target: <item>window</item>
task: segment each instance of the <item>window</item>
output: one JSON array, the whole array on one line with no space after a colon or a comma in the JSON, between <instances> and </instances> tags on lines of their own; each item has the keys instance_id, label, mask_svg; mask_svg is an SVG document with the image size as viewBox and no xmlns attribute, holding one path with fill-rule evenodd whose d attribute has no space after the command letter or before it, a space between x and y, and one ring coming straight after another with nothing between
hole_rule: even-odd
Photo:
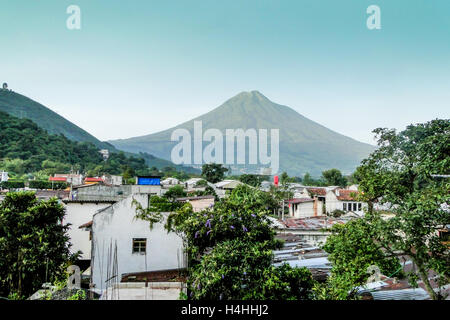
<instances>
[{"instance_id":1,"label":"window","mask_svg":"<svg viewBox=\"0 0 450 320\"><path fill-rule=\"evenodd\" d=\"M360 203L358 203L358 211L361 211L362 209L362 204Z\"/></svg>"},{"instance_id":2,"label":"window","mask_svg":"<svg viewBox=\"0 0 450 320\"><path fill-rule=\"evenodd\" d=\"M133 238L132 251L132 253L136 253L145 254L146 252L146 245L147 239L145 238Z\"/></svg>"},{"instance_id":3,"label":"window","mask_svg":"<svg viewBox=\"0 0 450 320\"><path fill-rule=\"evenodd\" d=\"M353 203L353 211L357 211L357 203Z\"/></svg>"},{"instance_id":4,"label":"window","mask_svg":"<svg viewBox=\"0 0 450 320\"><path fill-rule=\"evenodd\" d=\"M347 203L343 203L343 211L347 211Z\"/></svg>"}]
</instances>

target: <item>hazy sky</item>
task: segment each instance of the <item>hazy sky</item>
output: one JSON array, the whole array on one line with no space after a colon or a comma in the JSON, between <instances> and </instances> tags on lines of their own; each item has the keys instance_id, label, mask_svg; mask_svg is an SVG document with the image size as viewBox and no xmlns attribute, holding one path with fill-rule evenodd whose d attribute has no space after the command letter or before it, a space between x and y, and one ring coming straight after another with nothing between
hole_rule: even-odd
<instances>
[{"instance_id":1,"label":"hazy sky","mask_svg":"<svg viewBox=\"0 0 450 320\"><path fill-rule=\"evenodd\" d=\"M274 102L292 107L301 114L334 130L362 141L373 143L371 130L379 126L401 128L408 124L449 117L450 103L450 0L328 0L294 0L229 0L225 1L197 0L174 1L64 0L0 0L0 82L8 82L10 88L47 106L102 140L131 137L160 131L207 112L241 91L258 90ZM370 30L366 27L367 7L373 3L381 8L381 30ZM68 30L66 8L73 3L81 8L81 30Z\"/></svg>"}]
</instances>

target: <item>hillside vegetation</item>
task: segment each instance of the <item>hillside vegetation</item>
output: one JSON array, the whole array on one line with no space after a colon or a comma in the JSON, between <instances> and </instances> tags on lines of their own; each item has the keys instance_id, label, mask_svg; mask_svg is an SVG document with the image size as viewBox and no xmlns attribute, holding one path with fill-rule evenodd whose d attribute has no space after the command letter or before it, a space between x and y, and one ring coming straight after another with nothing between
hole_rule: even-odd
<instances>
[{"instance_id":1,"label":"hillside vegetation","mask_svg":"<svg viewBox=\"0 0 450 320\"><path fill-rule=\"evenodd\" d=\"M8 171L12 177L21 177L25 174L33 172L35 176L43 177L57 173L66 173L71 171L69 170L84 172L89 175L114 174L121 174L125 176L160 174L156 167L149 168L144 157L127 156L123 152L111 153L110 157L105 161L96 146L89 142L74 142L61 134L57 135L50 134L29 119L20 119L0 111L0 170ZM143 155L149 157L153 156Z\"/></svg>"}]
</instances>

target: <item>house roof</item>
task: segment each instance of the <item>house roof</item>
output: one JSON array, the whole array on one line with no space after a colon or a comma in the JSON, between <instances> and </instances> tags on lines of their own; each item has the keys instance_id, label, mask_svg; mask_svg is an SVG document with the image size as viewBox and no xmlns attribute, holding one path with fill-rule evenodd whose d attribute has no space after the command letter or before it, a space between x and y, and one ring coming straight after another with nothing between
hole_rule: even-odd
<instances>
[{"instance_id":1,"label":"house roof","mask_svg":"<svg viewBox=\"0 0 450 320\"><path fill-rule=\"evenodd\" d=\"M358 191L341 189L336 189L335 192L337 199L341 201L354 201L358 200L356 198L359 193Z\"/></svg>"},{"instance_id":2,"label":"house roof","mask_svg":"<svg viewBox=\"0 0 450 320\"><path fill-rule=\"evenodd\" d=\"M67 178L65 177L49 177L49 181L62 182L66 182L67 180Z\"/></svg>"},{"instance_id":3,"label":"house roof","mask_svg":"<svg viewBox=\"0 0 450 320\"><path fill-rule=\"evenodd\" d=\"M103 179L102 178L98 178L97 176L97 178L93 177L88 177L83 181L88 182L103 182Z\"/></svg>"},{"instance_id":4,"label":"house roof","mask_svg":"<svg viewBox=\"0 0 450 320\"><path fill-rule=\"evenodd\" d=\"M62 201L62 202L66 204L71 203L81 203L79 204L86 203L93 203L97 204L100 203L113 204L117 202L116 200L86 200L70 199L66 199Z\"/></svg>"},{"instance_id":5,"label":"house roof","mask_svg":"<svg viewBox=\"0 0 450 320\"><path fill-rule=\"evenodd\" d=\"M242 184L242 182L235 180L225 180L218 182L214 185L218 188L229 188L233 189L238 185Z\"/></svg>"},{"instance_id":6,"label":"house roof","mask_svg":"<svg viewBox=\"0 0 450 320\"><path fill-rule=\"evenodd\" d=\"M180 202L187 201L191 201L207 199L214 199L216 198L212 195L207 195L203 196L199 196L195 197L196 196L190 197L182 197L175 199L178 201L182 201Z\"/></svg>"},{"instance_id":7,"label":"house roof","mask_svg":"<svg viewBox=\"0 0 450 320\"><path fill-rule=\"evenodd\" d=\"M143 282L141 281L150 282L165 282L169 281L172 282L176 281L181 282L186 282L186 269L170 269L168 270L163 270L140 272L128 273L122 274L121 282Z\"/></svg>"},{"instance_id":8,"label":"house roof","mask_svg":"<svg viewBox=\"0 0 450 320\"><path fill-rule=\"evenodd\" d=\"M289 201L290 204L303 203L310 202L314 202L314 199L310 198L299 198L290 200Z\"/></svg>"},{"instance_id":9,"label":"house roof","mask_svg":"<svg viewBox=\"0 0 450 320\"><path fill-rule=\"evenodd\" d=\"M88 228L92 226L93 222L92 220L88 222L79 226L80 229L84 228Z\"/></svg>"},{"instance_id":10,"label":"house roof","mask_svg":"<svg viewBox=\"0 0 450 320\"><path fill-rule=\"evenodd\" d=\"M347 219L328 217L323 217L297 218L292 218L284 220L283 222L288 229L309 230L313 231L328 228L335 224L344 224L349 220Z\"/></svg>"},{"instance_id":11,"label":"house roof","mask_svg":"<svg viewBox=\"0 0 450 320\"><path fill-rule=\"evenodd\" d=\"M309 191L308 192L315 195L326 196L327 190L324 188L317 188L313 187L315 188L305 188Z\"/></svg>"}]
</instances>

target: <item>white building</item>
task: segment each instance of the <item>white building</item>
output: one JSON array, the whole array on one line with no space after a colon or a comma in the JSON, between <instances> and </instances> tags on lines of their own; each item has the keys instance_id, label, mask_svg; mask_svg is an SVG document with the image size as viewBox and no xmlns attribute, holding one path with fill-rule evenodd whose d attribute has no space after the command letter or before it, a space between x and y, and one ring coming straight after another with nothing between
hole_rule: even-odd
<instances>
[{"instance_id":1,"label":"white building","mask_svg":"<svg viewBox=\"0 0 450 320\"><path fill-rule=\"evenodd\" d=\"M367 203L362 202L357 200L358 191L335 188L337 189L332 190L328 190L325 201L326 205L326 209L327 213L331 213L336 210L342 210L347 214L351 213L360 216L364 215L364 211L367 207Z\"/></svg>"},{"instance_id":2,"label":"white building","mask_svg":"<svg viewBox=\"0 0 450 320\"><path fill-rule=\"evenodd\" d=\"M4 182L8 181L9 178L8 173L9 172L5 172L3 170L0 174L0 182Z\"/></svg>"},{"instance_id":3,"label":"white building","mask_svg":"<svg viewBox=\"0 0 450 320\"><path fill-rule=\"evenodd\" d=\"M294 199L289 201L289 213L291 217L300 218L314 217L328 215L332 214L336 210L344 211L346 214L360 216L364 215L364 209L367 208L367 203L358 201L357 197L359 192L354 190L344 189L337 187L305 187L297 190L294 194Z\"/></svg>"},{"instance_id":4,"label":"white building","mask_svg":"<svg viewBox=\"0 0 450 320\"><path fill-rule=\"evenodd\" d=\"M90 231L85 228L80 228L80 226L87 224L92 221L95 213L99 210L112 205L116 201L104 201L98 200L94 201L90 200L63 200L66 210L66 214L63 222L64 224L71 223L68 232L72 246L69 252L74 253L78 251L83 252L79 260L91 260L91 246Z\"/></svg>"},{"instance_id":5,"label":"white building","mask_svg":"<svg viewBox=\"0 0 450 320\"><path fill-rule=\"evenodd\" d=\"M134 197L144 208L148 206L149 194L133 194L109 207L98 211L93 217L92 232L92 257L91 264L92 280L96 290L103 291L108 285L108 278L114 277L119 282L123 274L137 272L180 269L185 267L184 262L184 252L182 238L174 233L168 233L164 227L164 223L156 223L150 230L149 222L136 218L136 208L131 204ZM168 213L163 213L164 217L168 217ZM113 275L110 270L116 270Z\"/></svg>"},{"instance_id":6,"label":"white building","mask_svg":"<svg viewBox=\"0 0 450 320\"><path fill-rule=\"evenodd\" d=\"M216 193L219 198L224 198L228 191L230 192L238 186L244 183L241 182L236 180L224 180L214 184L215 187L214 188Z\"/></svg>"},{"instance_id":7,"label":"white building","mask_svg":"<svg viewBox=\"0 0 450 320\"><path fill-rule=\"evenodd\" d=\"M123 177L118 175L111 175L107 174L109 175L104 175L101 177L103 180L105 184L111 185L118 186L123 184Z\"/></svg>"},{"instance_id":8,"label":"white building","mask_svg":"<svg viewBox=\"0 0 450 320\"><path fill-rule=\"evenodd\" d=\"M168 178L167 178L161 181L161 185L164 186L172 186L179 185L180 183L179 179L170 177Z\"/></svg>"},{"instance_id":9,"label":"white building","mask_svg":"<svg viewBox=\"0 0 450 320\"><path fill-rule=\"evenodd\" d=\"M323 215L323 202L318 200L317 198L311 199L313 198L300 198L298 199L293 199L289 201L289 216L291 217L300 218L315 217Z\"/></svg>"}]
</instances>

